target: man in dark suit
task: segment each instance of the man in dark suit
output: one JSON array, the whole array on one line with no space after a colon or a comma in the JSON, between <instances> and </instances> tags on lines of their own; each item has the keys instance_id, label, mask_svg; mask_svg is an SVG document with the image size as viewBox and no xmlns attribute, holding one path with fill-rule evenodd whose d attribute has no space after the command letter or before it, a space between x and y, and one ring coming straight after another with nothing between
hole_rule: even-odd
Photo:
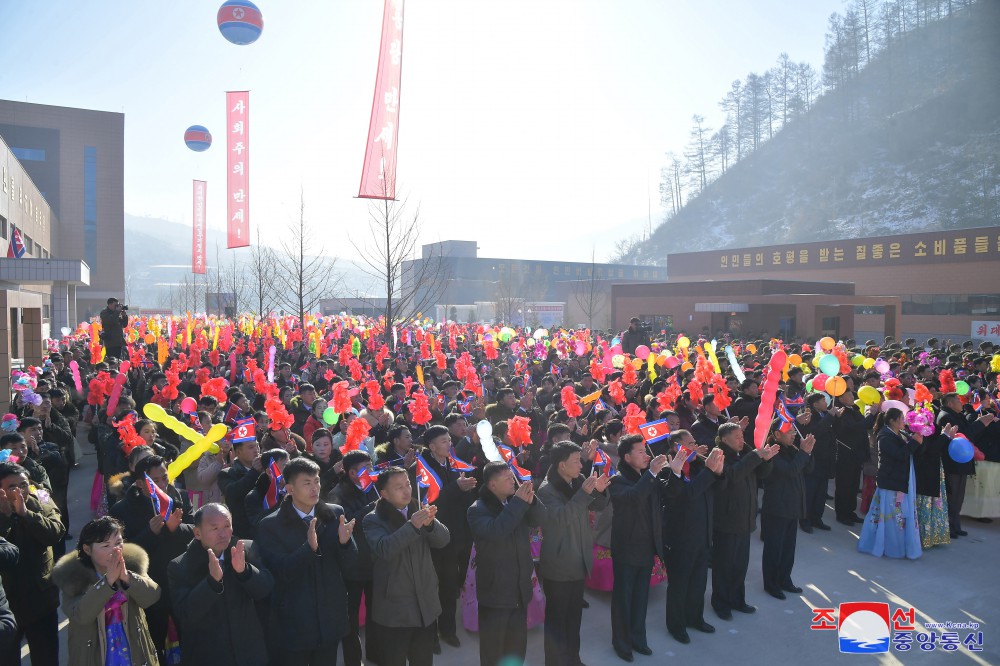
<instances>
[{"instance_id":1,"label":"man in dark suit","mask_svg":"<svg viewBox=\"0 0 1000 666\"><path fill-rule=\"evenodd\" d=\"M778 451L778 445L765 446L760 449L746 448L742 430L738 424L727 423L720 426L716 442L723 451L725 459L724 470L726 484L717 488L714 509L712 568L712 607L722 620L731 620L733 610L748 614L755 612L757 608L745 602L745 579L749 562L750 536L756 529L758 508L757 499L758 480L764 478L770 471L769 461Z\"/></svg>"},{"instance_id":2,"label":"man in dark suit","mask_svg":"<svg viewBox=\"0 0 1000 666\"><path fill-rule=\"evenodd\" d=\"M945 446L942 450L942 461L945 474L945 480L948 503L950 534L952 539L969 534L961 526L960 516L965 496L968 476L975 474L975 460L959 463L951 457L949 447ZM994 419L993 414L984 414L971 422L964 417L961 400L957 393L947 393L940 398L942 407L937 416L937 425L942 429L946 426L957 427L959 433L974 444Z\"/></svg>"},{"instance_id":3,"label":"man in dark suit","mask_svg":"<svg viewBox=\"0 0 1000 666\"><path fill-rule=\"evenodd\" d=\"M532 481L525 481L519 487L507 463L495 461L487 464L483 470L483 485L479 498L468 510L468 521L477 551L476 578L480 635L480 665L493 666L506 662L523 663L526 653L527 631L527 608L532 596L531 581L533 566L530 545L530 528L541 526L545 518L545 506L535 497Z\"/></svg>"},{"instance_id":4,"label":"man in dark suit","mask_svg":"<svg viewBox=\"0 0 1000 666\"><path fill-rule=\"evenodd\" d=\"M238 538L248 538L254 535L245 507L245 498L253 489L263 469L260 453L260 445L255 439L243 442L235 443L233 449L235 459L230 467L220 472L217 479L219 488L232 514L234 531Z\"/></svg>"},{"instance_id":5,"label":"man in dark suit","mask_svg":"<svg viewBox=\"0 0 1000 666\"><path fill-rule=\"evenodd\" d=\"M687 627L706 633L714 633L715 628L704 620L704 601L712 532L714 494L726 483L722 475L724 458L722 450L717 448L710 453L704 465L694 456L687 453L696 450L697 444L687 429L671 432L670 443L675 453L670 462L671 472L665 493L664 530L665 564L669 572L666 606L666 622L669 633L682 644L690 642ZM687 457L695 458L684 470Z\"/></svg>"},{"instance_id":6,"label":"man in dark suit","mask_svg":"<svg viewBox=\"0 0 1000 666\"><path fill-rule=\"evenodd\" d=\"M275 589L271 604L271 627L278 653L277 663L284 665L336 665L338 642L347 634L349 626L345 577L352 574L357 561L357 549L352 536L355 521L347 522L342 507L320 502L320 470L317 464L305 458L295 458L284 467L286 495L278 511L260 521L256 541L266 566L275 578Z\"/></svg>"},{"instance_id":7,"label":"man in dark suit","mask_svg":"<svg viewBox=\"0 0 1000 666\"><path fill-rule=\"evenodd\" d=\"M233 534L230 512L224 505L211 503L202 507L194 516L194 538L186 550L169 564L170 591L183 634L181 645L183 662L193 664L211 664L215 666L266 666L268 658L265 640L255 603L266 598L273 588L274 581L270 573L258 562L251 543L236 539Z\"/></svg>"},{"instance_id":8,"label":"man in dark suit","mask_svg":"<svg viewBox=\"0 0 1000 666\"><path fill-rule=\"evenodd\" d=\"M633 661L633 650L644 655L653 654L647 643L645 623L651 574L655 555L663 552L661 495L663 483L657 477L668 462L664 454L652 459L641 435L630 435L619 441L618 448L620 474L611 478L610 493L613 510L610 546L614 576L611 616L612 622L612 645L617 655L625 661Z\"/></svg>"}]
</instances>

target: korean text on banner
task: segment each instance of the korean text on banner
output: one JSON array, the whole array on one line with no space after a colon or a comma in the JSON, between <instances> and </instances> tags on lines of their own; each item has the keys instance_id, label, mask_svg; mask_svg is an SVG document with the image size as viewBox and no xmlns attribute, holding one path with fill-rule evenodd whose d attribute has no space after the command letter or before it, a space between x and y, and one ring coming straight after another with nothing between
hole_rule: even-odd
<instances>
[{"instance_id":1,"label":"korean text on banner","mask_svg":"<svg viewBox=\"0 0 1000 666\"><path fill-rule=\"evenodd\" d=\"M385 0L378 68L359 195L360 198L395 199L396 152L399 121L399 103L403 33L403 10L404 0Z\"/></svg>"},{"instance_id":2,"label":"korean text on banner","mask_svg":"<svg viewBox=\"0 0 1000 666\"><path fill-rule=\"evenodd\" d=\"M227 181L227 247L232 248L249 246L249 121L249 91L226 92L227 106L227 160L228 164Z\"/></svg>"},{"instance_id":3,"label":"korean text on banner","mask_svg":"<svg viewBox=\"0 0 1000 666\"><path fill-rule=\"evenodd\" d=\"M193 180L193 219L192 274L206 274L205 246L206 230L205 208L206 200L206 181Z\"/></svg>"}]
</instances>

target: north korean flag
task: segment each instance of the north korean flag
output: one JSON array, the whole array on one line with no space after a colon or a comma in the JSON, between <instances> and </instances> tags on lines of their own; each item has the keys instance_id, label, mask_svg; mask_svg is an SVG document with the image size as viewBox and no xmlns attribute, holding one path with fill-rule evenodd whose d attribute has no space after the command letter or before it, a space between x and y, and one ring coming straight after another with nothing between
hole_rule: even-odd
<instances>
[{"instance_id":1,"label":"north korean flag","mask_svg":"<svg viewBox=\"0 0 1000 666\"><path fill-rule=\"evenodd\" d=\"M363 492L367 492L374 484L378 475L378 474L371 469L367 467L358 474L358 484L355 485Z\"/></svg>"},{"instance_id":2,"label":"north korean flag","mask_svg":"<svg viewBox=\"0 0 1000 666\"><path fill-rule=\"evenodd\" d=\"M26 248L23 242L20 231L13 225L11 225L12 233L11 240L8 247L7 258L13 258L18 259L22 258L26 251Z\"/></svg>"},{"instance_id":3,"label":"north korean flag","mask_svg":"<svg viewBox=\"0 0 1000 666\"><path fill-rule=\"evenodd\" d=\"M438 498L442 489L442 484L440 479L424 459L421 454L416 454L416 479L419 487L426 489L424 499L424 503L432 503Z\"/></svg>"},{"instance_id":4,"label":"north korean flag","mask_svg":"<svg viewBox=\"0 0 1000 666\"><path fill-rule=\"evenodd\" d=\"M173 509L174 502L171 496L158 487L153 480L146 474L144 478L153 506L155 514L159 515L166 521L169 517Z\"/></svg>"},{"instance_id":5,"label":"north korean flag","mask_svg":"<svg viewBox=\"0 0 1000 666\"><path fill-rule=\"evenodd\" d=\"M656 443L668 437L670 433L669 426L665 419L656 421L644 423L639 428L640 432L647 444Z\"/></svg>"},{"instance_id":6,"label":"north korean flag","mask_svg":"<svg viewBox=\"0 0 1000 666\"><path fill-rule=\"evenodd\" d=\"M792 422L794 418L789 411L784 401L779 398L775 403L775 412L778 418L781 422L780 429L781 432L787 432L792 426Z\"/></svg>"},{"instance_id":7,"label":"north korean flag","mask_svg":"<svg viewBox=\"0 0 1000 666\"><path fill-rule=\"evenodd\" d=\"M243 418L242 412L238 406L232 403L230 403L224 415L223 422L228 425L234 425L238 421Z\"/></svg>"},{"instance_id":8,"label":"north korean flag","mask_svg":"<svg viewBox=\"0 0 1000 666\"><path fill-rule=\"evenodd\" d=\"M255 420L251 417L239 420L235 424L231 434L233 444L238 444L244 442L251 441L256 438L255 431Z\"/></svg>"},{"instance_id":9,"label":"north korean flag","mask_svg":"<svg viewBox=\"0 0 1000 666\"><path fill-rule=\"evenodd\" d=\"M452 469L459 472L470 472L475 471L475 467L472 465L462 460L456 456L454 449L453 448L448 458Z\"/></svg>"},{"instance_id":10,"label":"north korean flag","mask_svg":"<svg viewBox=\"0 0 1000 666\"><path fill-rule=\"evenodd\" d=\"M511 448L499 443L496 446L501 456L508 465L518 480L524 482L532 479L531 472L519 466L515 454Z\"/></svg>"},{"instance_id":11,"label":"north korean flag","mask_svg":"<svg viewBox=\"0 0 1000 666\"><path fill-rule=\"evenodd\" d=\"M283 474L279 469L276 461L272 460L267 471L270 483L263 502L264 510L269 510L278 504L281 498L285 493L284 487L279 490L278 485L283 482Z\"/></svg>"}]
</instances>

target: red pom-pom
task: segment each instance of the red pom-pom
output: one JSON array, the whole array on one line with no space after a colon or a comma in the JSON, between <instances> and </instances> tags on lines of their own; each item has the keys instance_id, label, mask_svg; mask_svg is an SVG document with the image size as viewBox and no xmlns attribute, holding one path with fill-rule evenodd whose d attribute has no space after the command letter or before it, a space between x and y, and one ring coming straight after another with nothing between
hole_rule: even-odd
<instances>
[{"instance_id":1,"label":"red pom-pom","mask_svg":"<svg viewBox=\"0 0 1000 666\"><path fill-rule=\"evenodd\" d=\"M687 388L690 398L693 404L700 407L704 394L702 384L696 380L693 380L688 383Z\"/></svg>"},{"instance_id":2,"label":"red pom-pom","mask_svg":"<svg viewBox=\"0 0 1000 666\"><path fill-rule=\"evenodd\" d=\"M211 374L209 368L199 368L196 372L195 378L195 382L199 387L203 386L207 381L208 383Z\"/></svg>"},{"instance_id":3,"label":"red pom-pom","mask_svg":"<svg viewBox=\"0 0 1000 666\"><path fill-rule=\"evenodd\" d=\"M954 378L954 373L950 370L944 370L939 373L940 390L942 394L958 392Z\"/></svg>"},{"instance_id":4,"label":"red pom-pom","mask_svg":"<svg viewBox=\"0 0 1000 666\"><path fill-rule=\"evenodd\" d=\"M719 408L720 412L724 412L732 402L727 385L724 379L721 375L715 375L712 380L713 390L713 403Z\"/></svg>"},{"instance_id":5,"label":"red pom-pom","mask_svg":"<svg viewBox=\"0 0 1000 666\"><path fill-rule=\"evenodd\" d=\"M636 403L629 403L626 409L626 412L622 420L627 434L639 434L641 425L645 422L645 415Z\"/></svg>"},{"instance_id":6,"label":"red pom-pom","mask_svg":"<svg viewBox=\"0 0 1000 666\"><path fill-rule=\"evenodd\" d=\"M579 401L572 386L564 386L561 392L561 401L566 413L569 418L574 418L582 415L582 410L580 406Z\"/></svg>"},{"instance_id":7,"label":"red pom-pom","mask_svg":"<svg viewBox=\"0 0 1000 666\"><path fill-rule=\"evenodd\" d=\"M923 384L918 382L915 386L914 402L917 404L921 403L930 402L933 400L933 396L927 387Z\"/></svg>"},{"instance_id":8,"label":"red pom-pom","mask_svg":"<svg viewBox=\"0 0 1000 666\"><path fill-rule=\"evenodd\" d=\"M368 409L372 411L377 411L383 409L385 404L378 382L375 380L369 380L365 385L365 390L368 396Z\"/></svg>"},{"instance_id":9,"label":"red pom-pom","mask_svg":"<svg viewBox=\"0 0 1000 666\"><path fill-rule=\"evenodd\" d=\"M657 404L660 412L675 410L677 400L681 397L681 391L675 380L668 384L666 388L657 395Z\"/></svg>"},{"instance_id":10,"label":"red pom-pom","mask_svg":"<svg viewBox=\"0 0 1000 666\"><path fill-rule=\"evenodd\" d=\"M224 378L216 377L205 382L201 388L202 396L207 395L215 397L221 404L225 403L228 399L226 391L228 384Z\"/></svg>"},{"instance_id":11,"label":"red pom-pom","mask_svg":"<svg viewBox=\"0 0 1000 666\"><path fill-rule=\"evenodd\" d=\"M530 421L527 417L516 416L508 420L508 436L511 444L516 447L526 446L532 444L532 435Z\"/></svg>"},{"instance_id":12,"label":"red pom-pom","mask_svg":"<svg viewBox=\"0 0 1000 666\"><path fill-rule=\"evenodd\" d=\"M630 360L626 356L625 366L624 364L622 380L625 384L630 386L636 384L638 381L638 377L635 369Z\"/></svg>"},{"instance_id":13,"label":"red pom-pom","mask_svg":"<svg viewBox=\"0 0 1000 666\"><path fill-rule=\"evenodd\" d=\"M419 391L414 394L414 400L410 407L410 411L413 422L419 425L423 425L431 421L432 415L429 409L429 403L426 395L423 391Z\"/></svg>"},{"instance_id":14,"label":"red pom-pom","mask_svg":"<svg viewBox=\"0 0 1000 666\"><path fill-rule=\"evenodd\" d=\"M294 417L290 415L281 400L276 397L269 397L265 403L265 409L270 421L270 430L276 430L290 429L294 422Z\"/></svg>"},{"instance_id":15,"label":"red pom-pom","mask_svg":"<svg viewBox=\"0 0 1000 666\"><path fill-rule=\"evenodd\" d=\"M619 405L624 403L625 399L625 395L622 381L619 378L609 383L608 390L609 395L614 402Z\"/></svg>"},{"instance_id":16,"label":"red pom-pom","mask_svg":"<svg viewBox=\"0 0 1000 666\"><path fill-rule=\"evenodd\" d=\"M358 449L361 443L368 435L371 427L367 419L358 417L354 419L348 427L345 443L341 450L344 453Z\"/></svg>"},{"instance_id":17,"label":"red pom-pom","mask_svg":"<svg viewBox=\"0 0 1000 666\"><path fill-rule=\"evenodd\" d=\"M349 411L352 407L351 400L349 394L349 385L347 381L341 381L334 385L333 390L333 396L332 407L336 413L343 414Z\"/></svg>"}]
</instances>

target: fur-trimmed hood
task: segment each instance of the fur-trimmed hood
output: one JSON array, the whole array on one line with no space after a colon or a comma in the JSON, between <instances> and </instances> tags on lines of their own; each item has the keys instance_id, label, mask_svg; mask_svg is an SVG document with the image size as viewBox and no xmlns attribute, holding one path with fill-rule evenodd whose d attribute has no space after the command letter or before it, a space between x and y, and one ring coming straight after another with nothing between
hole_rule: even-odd
<instances>
[{"instance_id":1,"label":"fur-trimmed hood","mask_svg":"<svg viewBox=\"0 0 1000 666\"><path fill-rule=\"evenodd\" d=\"M72 597L81 595L99 579L95 570L85 565L80 561L78 552L74 551L63 556L55 566L52 575L52 579L64 595ZM147 554L140 546L127 542L123 547L123 555L127 570L145 576L148 572L149 558Z\"/></svg>"}]
</instances>

